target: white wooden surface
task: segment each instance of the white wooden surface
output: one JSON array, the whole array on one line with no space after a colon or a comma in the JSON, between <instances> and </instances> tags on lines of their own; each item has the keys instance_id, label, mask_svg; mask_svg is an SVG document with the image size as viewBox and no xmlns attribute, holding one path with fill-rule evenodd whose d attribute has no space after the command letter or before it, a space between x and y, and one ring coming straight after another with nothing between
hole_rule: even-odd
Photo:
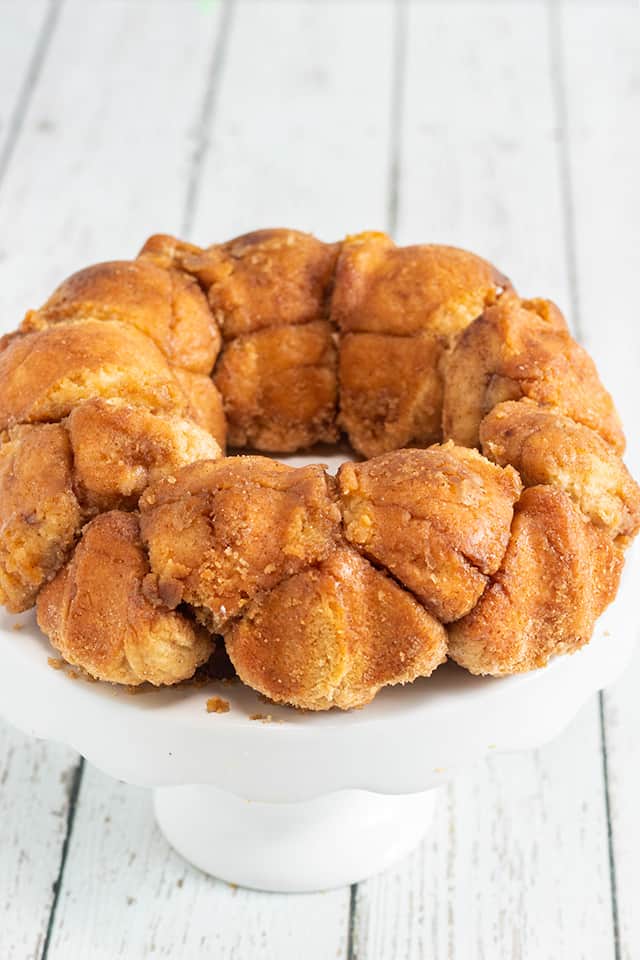
<instances>
[{"instance_id":1,"label":"white wooden surface","mask_svg":"<svg viewBox=\"0 0 640 960\"><path fill-rule=\"evenodd\" d=\"M203 243L257 226L292 224L329 238L367 227L392 228L401 242L433 239L475 248L500 264L526 293L552 295L567 310L623 410L631 441L628 461L639 471L640 455L636 439L640 345L635 296L640 267L640 135L640 10L625 0L223 0L65 0L0 0L0 323L9 328L65 274L89 261L131 254L152 230L183 231ZM500 757L466 774L444 792L434 831L420 850L388 873L351 889L290 898L235 890L195 872L169 850L153 825L147 793L109 780L62 747L31 742L7 727L0 727L0 960L171 957L398 960L454 958L634 958L640 956L640 835L635 822L640 804L639 658L617 686L587 705L559 741L528 755Z\"/></svg>"}]
</instances>

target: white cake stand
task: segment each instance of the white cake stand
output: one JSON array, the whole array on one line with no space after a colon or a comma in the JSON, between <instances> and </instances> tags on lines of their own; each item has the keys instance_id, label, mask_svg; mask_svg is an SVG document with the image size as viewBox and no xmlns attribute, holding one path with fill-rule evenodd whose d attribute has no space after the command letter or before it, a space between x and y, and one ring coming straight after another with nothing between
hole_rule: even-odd
<instances>
[{"instance_id":1,"label":"white cake stand","mask_svg":"<svg viewBox=\"0 0 640 960\"><path fill-rule=\"evenodd\" d=\"M499 680L475 678L449 663L430 679L383 691L370 706L358 711L315 714L269 705L239 683L154 691L133 696L113 686L73 679L47 664L52 652L31 615L0 616L0 709L11 723L29 734L69 744L104 772L127 782L154 787L156 817L167 839L186 859L207 872L239 885L274 891L311 891L355 882L384 869L416 845L428 828L437 788L460 769L492 752L533 748L552 738L568 723L589 696L615 679L629 660L635 639L626 607L634 601L634 558L630 555L618 601L601 619L591 644L573 656L560 658L536 673ZM229 713L208 714L205 701L216 694L230 702ZM255 714L270 715L270 723L250 718Z\"/></svg>"},{"instance_id":2,"label":"white cake stand","mask_svg":"<svg viewBox=\"0 0 640 960\"><path fill-rule=\"evenodd\" d=\"M493 752L534 748L558 735L590 696L617 678L631 657L635 640L633 624L634 586L640 553L630 551L618 599L599 621L592 643L574 655L557 659L541 671L503 679L475 678L451 663L439 668L433 676L405 687L384 689L371 705L359 711L315 714L272 705L239 683L157 690L133 696L121 687L72 679L47 663L54 652L37 628L33 614L11 617L0 612L0 713L25 733L70 745L100 769L123 781L154 788L156 818L167 839L184 857L204 871L238 885L271 891L298 892L326 889L358 881L384 869L413 848L428 830L438 789L461 768ZM333 473L350 452L331 448L311 456L282 458L295 466L323 460ZM229 702L230 712L208 714L205 701L216 694ZM251 718L258 714L272 718L267 722Z\"/></svg>"}]
</instances>

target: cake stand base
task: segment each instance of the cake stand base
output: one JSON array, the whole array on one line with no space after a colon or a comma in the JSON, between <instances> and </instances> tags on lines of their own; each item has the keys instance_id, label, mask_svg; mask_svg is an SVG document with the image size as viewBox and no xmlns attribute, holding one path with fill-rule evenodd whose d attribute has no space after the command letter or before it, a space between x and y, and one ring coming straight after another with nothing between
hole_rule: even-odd
<instances>
[{"instance_id":1,"label":"cake stand base","mask_svg":"<svg viewBox=\"0 0 640 960\"><path fill-rule=\"evenodd\" d=\"M358 882L382 871L412 850L424 836L432 820L438 789L410 795L388 796L357 790L340 791L305 802L276 804L250 801L210 786L162 787L154 791L155 812L159 826L169 843L188 861L202 870L229 883L260 890L276 892L307 892L325 890Z\"/></svg>"}]
</instances>

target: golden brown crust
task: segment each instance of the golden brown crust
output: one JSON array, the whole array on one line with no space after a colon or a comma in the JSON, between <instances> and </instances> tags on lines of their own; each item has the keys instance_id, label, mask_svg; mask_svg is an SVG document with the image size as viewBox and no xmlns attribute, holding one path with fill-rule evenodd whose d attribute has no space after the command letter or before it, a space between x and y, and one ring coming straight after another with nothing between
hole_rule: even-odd
<instances>
[{"instance_id":1,"label":"golden brown crust","mask_svg":"<svg viewBox=\"0 0 640 960\"><path fill-rule=\"evenodd\" d=\"M326 557L333 549L339 536L340 515L334 500L330 480L320 466L292 468L261 457L238 457L218 461L197 463L180 471L176 476L151 486L140 500L143 536L147 545L160 596L173 598L175 604L184 600L196 608L203 620L218 630L239 613L259 591L272 589L277 583Z\"/></svg>"},{"instance_id":2,"label":"golden brown crust","mask_svg":"<svg viewBox=\"0 0 640 960\"><path fill-rule=\"evenodd\" d=\"M137 260L95 265L66 280L41 309L28 314L20 331L0 338L0 601L18 611L38 599L40 621L66 658L98 677L128 683L173 683L190 675L215 646L212 636L183 613L188 603L205 628L224 632L241 677L275 700L313 709L348 708L368 703L381 686L429 674L444 658L446 622L453 657L473 671L501 674L533 668L589 639L594 620L616 592L624 548L640 527L640 492L618 456L625 443L617 415L588 355L572 340L560 311L546 300L522 301L491 264L465 251L439 246L396 247L385 234L365 233L328 245L303 232L262 230L204 250L163 234L149 238ZM292 452L347 431L353 447L375 460L342 466L336 481L319 466L296 469L259 457L218 459L228 426L231 445ZM391 451L438 440L443 434L486 454L452 444Z\"/></svg>"},{"instance_id":3,"label":"golden brown crust","mask_svg":"<svg viewBox=\"0 0 640 960\"><path fill-rule=\"evenodd\" d=\"M510 287L509 281L487 261L467 251L443 245L421 245L398 247L384 233L366 232L346 238L338 259L331 309L332 317L343 333L352 332L382 333L409 336L427 331L437 335L449 336L460 332L506 289Z\"/></svg>"},{"instance_id":4,"label":"golden brown crust","mask_svg":"<svg viewBox=\"0 0 640 960\"><path fill-rule=\"evenodd\" d=\"M445 658L446 640L445 630L405 591L352 550L345 547L333 553L318 566L293 576L252 602L242 619L231 627L226 636L227 651L241 679L272 700L312 710L325 710L335 706L345 709L363 706L385 685L410 682L419 676L429 676Z\"/></svg>"},{"instance_id":5,"label":"golden brown crust","mask_svg":"<svg viewBox=\"0 0 640 960\"><path fill-rule=\"evenodd\" d=\"M428 611L445 623L460 618L471 609L483 592L489 576L498 568L508 543L514 504L521 490L520 479L511 468L497 468L478 453L449 443L424 450L401 450L358 464L344 463L337 476L346 538L366 555L384 566L418 597Z\"/></svg>"},{"instance_id":6,"label":"golden brown crust","mask_svg":"<svg viewBox=\"0 0 640 960\"><path fill-rule=\"evenodd\" d=\"M220 451L212 437L189 420L166 414L152 414L144 408L128 406L124 401L95 399L75 406L68 419L58 424L23 425L12 428L0 450L0 601L13 610L25 609L33 605L38 590L64 563L85 521L99 511L117 508L134 509L142 491L149 483L195 460L219 457Z\"/></svg>"},{"instance_id":7,"label":"golden brown crust","mask_svg":"<svg viewBox=\"0 0 640 960\"><path fill-rule=\"evenodd\" d=\"M94 397L119 398L150 409L184 412L186 400L164 357L150 339L133 327L119 322L87 320L82 323L61 324L26 334L12 341L0 355L0 430L14 423L61 420L68 415L77 403Z\"/></svg>"},{"instance_id":8,"label":"golden brown crust","mask_svg":"<svg viewBox=\"0 0 640 960\"><path fill-rule=\"evenodd\" d=\"M480 422L498 403L527 397L541 404L553 406L570 418L596 431L619 453L624 449L624 435L610 395L603 387L591 358L571 337L559 310L548 301L536 300L523 301L509 294L484 312L461 336L447 363L444 394L443 427L445 438L467 446L478 446Z\"/></svg>"},{"instance_id":9,"label":"golden brown crust","mask_svg":"<svg viewBox=\"0 0 640 960\"><path fill-rule=\"evenodd\" d=\"M183 615L165 608L156 599L152 603L145 595L145 580L149 572L147 560L140 541L138 521L135 515L115 511L103 514L88 524L71 560L40 593L37 604L38 623L53 645L69 663L80 666L97 679L133 685L149 682L155 685L173 684L192 676L198 666L206 661L215 646L207 632L190 621Z\"/></svg>"},{"instance_id":10,"label":"golden brown crust","mask_svg":"<svg viewBox=\"0 0 640 960\"><path fill-rule=\"evenodd\" d=\"M174 374L184 393L187 401L186 414L199 426L211 434L217 442L221 450L225 451L227 440L227 426L221 394L209 376L175 368Z\"/></svg>"},{"instance_id":11,"label":"golden brown crust","mask_svg":"<svg viewBox=\"0 0 640 960\"><path fill-rule=\"evenodd\" d=\"M83 505L89 509L102 511L117 508L134 509L144 489L151 483L176 472L183 466L204 459L214 459L220 456L220 449L212 436L190 420L168 414L154 414L143 408L130 406L121 401L97 399L80 404L70 414L67 425L74 455L74 484Z\"/></svg>"},{"instance_id":12,"label":"golden brown crust","mask_svg":"<svg viewBox=\"0 0 640 960\"><path fill-rule=\"evenodd\" d=\"M442 360L464 328L509 287L509 281L489 263L468 252L451 247L432 245L397 247L385 233L366 233L347 238L340 249L330 315L342 333L340 349L340 421L355 449L369 457L409 444L424 445L441 439L442 383Z\"/></svg>"},{"instance_id":13,"label":"golden brown crust","mask_svg":"<svg viewBox=\"0 0 640 960\"><path fill-rule=\"evenodd\" d=\"M204 295L195 279L184 271L159 266L157 261L145 258L134 261L119 261L96 264L79 271L63 282L39 310L29 312L23 323L23 331L40 330L56 324L92 320L115 320L132 326L151 339L171 363L197 373L209 374L220 348L220 335Z\"/></svg>"},{"instance_id":14,"label":"golden brown crust","mask_svg":"<svg viewBox=\"0 0 640 960\"><path fill-rule=\"evenodd\" d=\"M484 456L503 466L510 464L518 470L526 486L552 484L565 491L597 526L608 529L614 537L630 538L636 535L640 526L640 490L618 454L595 431L572 420L550 407L543 407L528 399L498 404L480 425L480 440Z\"/></svg>"},{"instance_id":15,"label":"golden brown crust","mask_svg":"<svg viewBox=\"0 0 640 960\"><path fill-rule=\"evenodd\" d=\"M181 258L185 268L195 275L207 291L212 310L226 340L267 328L303 324L327 318L327 303L339 245L323 243L309 234L287 229L267 229L253 232L236 238L227 243L213 246L199 254Z\"/></svg>"},{"instance_id":16,"label":"golden brown crust","mask_svg":"<svg viewBox=\"0 0 640 960\"><path fill-rule=\"evenodd\" d=\"M168 234L154 234L146 240L138 255L138 260L149 260L166 269L173 267L184 269L184 258L192 256L199 256L204 252L202 248Z\"/></svg>"},{"instance_id":17,"label":"golden brown crust","mask_svg":"<svg viewBox=\"0 0 640 960\"><path fill-rule=\"evenodd\" d=\"M502 564L480 601L466 617L449 627L449 656L472 673L498 676L535 669L545 665L551 656L576 650L590 639L596 619L615 596L623 563L623 555L606 532L589 523L565 492L550 486L538 486L526 489L517 505L511 538Z\"/></svg>"},{"instance_id":18,"label":"golden brown crust","mask_svg":"<svg viewBox=\"0 0 640 960\"><path fill-rule=\"evenodd\" d=\"M285 452L336 439L337 382L336 377L337 356L328 319L328 300L338 246L323 243L310 235L293 230L277 229L253 232L197 253L180 250L172 255L207 289L210 306L227 342L216 373L215 382L222 395L231 445ZM171 242L164 238L153 243L157 249L171 249Z\"/></svg>"},{"instance_id":19,"label":"golden brown crust","mask_svg":"<svg viewBox=\"0 0 640 960\"><path fill-rule=\"evenodd\" d=\"M429 334L401 337L377 333L348 333L340 339L339 367L340 424L345 430L353 447L367 458L412 444L419 445L440 437L443 387L439 367L442 350L441 344Z\"/></svg>"},{"instance_id":20,"label":"golden brown crust","mask_svg":"<svg viewBox=\"0 0 640 960\"><path fill-rule=\"evenodd\" d=\"M335 424L337 401L336 351L330 325L324 320L303 325L266 329L238 337L226 346L216 371L215 383L223 397L230 445L270 451L294 451L319 442L333 442L338 438Z\"/></svg>"},{"instance_id":21,"label":"golden brown crust","mask_svg":"<svg viewBox=\"0 0 640 960\"><path fill-rule=\"evenodd\" d=\"M68 436L63 426L55 424L15 427L0 448L0 602L15 613L32 607L38 591L56 572L65 561L73 546L82 524L82 511L75 494L73 480L73 458Z\"/></svg>"}]
</instances>

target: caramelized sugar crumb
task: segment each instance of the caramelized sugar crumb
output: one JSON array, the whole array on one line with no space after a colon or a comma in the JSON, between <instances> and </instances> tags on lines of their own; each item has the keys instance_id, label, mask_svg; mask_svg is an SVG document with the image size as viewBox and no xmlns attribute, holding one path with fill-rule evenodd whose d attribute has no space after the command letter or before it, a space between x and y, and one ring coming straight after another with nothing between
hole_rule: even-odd
<instances>
[{"instance_id":1,"label":"caramelized sugar crumb","mask_svg":"<svg viewBox=\"0 0 640 960\"><path fill-rule=\"evenodd\" d=\"M230 705L228 701L218 696L215 696L208 699L206 703L206 707L207 713L225 713L230 711Z\"/></svg>"}]
</instances>

